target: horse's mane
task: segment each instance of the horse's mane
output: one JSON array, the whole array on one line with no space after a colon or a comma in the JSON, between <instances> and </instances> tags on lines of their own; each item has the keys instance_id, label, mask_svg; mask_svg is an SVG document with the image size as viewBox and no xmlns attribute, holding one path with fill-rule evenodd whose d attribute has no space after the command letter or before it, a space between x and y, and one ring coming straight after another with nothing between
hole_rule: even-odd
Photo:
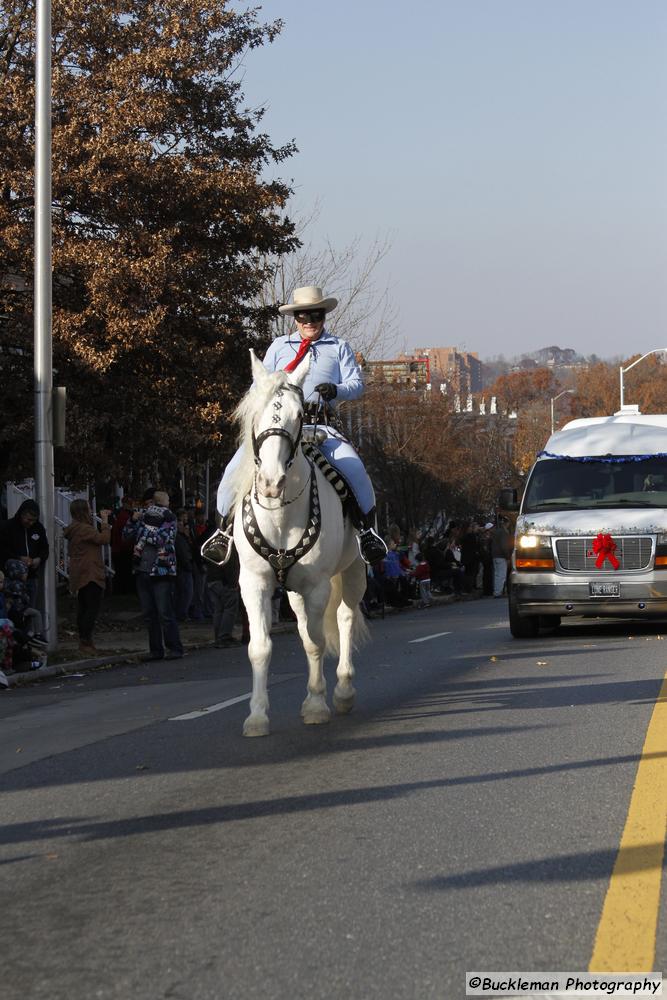
<instances>
[{"instance_id":1,"label":"horse's mane","mask_svg":"<svg viewBox=\"0 0 667 1000\"><path fill-rule=\"evenodd\" d=\"M230 475L229 484L234 496L233 507L234 511L251 488L255 469L252 441L252 430L254 419L267 405L277 390L289 382L288 372L278 371L273 373L267 373L267 379L262 379L261 384L254 383L242 398L233 414L233 418L239 425L238 443L241 449L240 462Z\"/></svg>"}]
</instances>

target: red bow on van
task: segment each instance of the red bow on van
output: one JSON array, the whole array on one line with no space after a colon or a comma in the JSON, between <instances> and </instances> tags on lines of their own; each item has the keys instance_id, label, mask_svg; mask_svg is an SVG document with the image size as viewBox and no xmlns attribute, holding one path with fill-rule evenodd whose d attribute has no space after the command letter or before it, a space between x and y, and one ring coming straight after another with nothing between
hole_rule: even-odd
<instances>
[{"instance_id":1,"label":"red bow on van","mask_svg":"<svg viewBox=\"0 0 667 1000\"><path fill-rule=\"evenodd\" d=\"M599 533L593 542L592 554L597 556L595 567L599 569L603 568L605 561L608 559L614 570L618 570L621 565L614 554L617 548L616 544L609 534Z\"/></svg>"}]
</instances>

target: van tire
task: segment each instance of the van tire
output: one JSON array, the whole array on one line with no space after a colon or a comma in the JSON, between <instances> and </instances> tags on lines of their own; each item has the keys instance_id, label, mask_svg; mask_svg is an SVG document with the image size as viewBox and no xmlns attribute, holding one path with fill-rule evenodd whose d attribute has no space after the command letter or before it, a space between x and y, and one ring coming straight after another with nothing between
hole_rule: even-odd
<instances>
[{"instance_id":1,"label":"van tire","mask_svg":"<svg viewBox=\"0 0 667 1000\"><path fill-rule=\"evenodd\" d=\"M537 637L539 631L540 619L538 615L520 616L517 609L516 600L510 591L509 602L509 616L510 632L514 638L522 639L533 638Z\"/></svg>"}]
</instances>

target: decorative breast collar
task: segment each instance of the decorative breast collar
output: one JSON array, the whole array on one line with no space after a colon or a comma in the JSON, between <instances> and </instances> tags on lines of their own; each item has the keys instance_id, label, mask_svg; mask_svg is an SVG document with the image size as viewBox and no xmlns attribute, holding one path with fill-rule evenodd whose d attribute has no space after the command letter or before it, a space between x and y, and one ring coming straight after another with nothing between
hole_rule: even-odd
<instances>
[{"instance_id":1,"label":"decorative breast collar","mask_svg":"<svg viewBox=\"0 0 667 1000\"><path fill-rule=\"evenodd\" d=\"M321 526L320 502L315 473L311 466L311 481L309 511L306 527L298 544L289 550L272 548L262 534L256 519L251 500L251 492L245 495L242 505L242 519L245 536L257 553L267 560L274 570L279 585L284 587L289 568L302 558L313 546L319 537Z\"/></svg>"}]
</instances>

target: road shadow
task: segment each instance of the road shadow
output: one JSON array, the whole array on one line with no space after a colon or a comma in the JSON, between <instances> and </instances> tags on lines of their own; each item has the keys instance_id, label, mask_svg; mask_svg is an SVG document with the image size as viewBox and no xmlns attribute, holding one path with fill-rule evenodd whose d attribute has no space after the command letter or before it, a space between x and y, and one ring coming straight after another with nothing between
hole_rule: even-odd
<instances>
[{"instance_id":1,"label":"road shadow","mask_svg":"<svg viewBox=\"0 0 667 1000\"><path fill-rule=\"evenodd\" d=\"M582 882L608 878L618 855L618 848L585 852L491 867L486 869L465 871L412 882L411 887L424 892L435 892L467 889L485 886L522 883L555 883ZM623 849L624 873L632 873L651 870L655 867L654 852L664 846L656 843Z\"/></svg>"},{"instance_id":2,"label":"road shadow","mask_svg":"<svg viewBox=\"0 0 667 1000\"><path fill-rule=\"evenodd\" d=\"M400 711L400 719L426 718L446 714L451 715L499 711L525 711L618 703L639 705L660 703L666 699L659 697L663 679L591 682L568 684L563 683L567 678L561 676L535 684L535 678L521 680L517 678L460 682L450 681L438 690L415 702L413 711L407 704Z\"/></svg>"},{"instance_id":3,"label":"road shadow","mask_svg":"<svg viewBox=\"0 0 667 1000\"><path fill-rule=\"evenodd\" d=\"M97 820L79 816L35 820L27 823L5 824L0 832L0 844L7 846L60 839L81 842L107 840L187 828L229 824L266 817L344 809L364 804L394 801L427 791L541 776L554 773L633 764L639 761L639 755L622 756L465 776L449 777L363 788L352 788L232 803L199 809L158 813L115 820ZM499 880L503 872L532 868L532 864L490 870L477 875L492 881L494 871ZM666 758L667 753L645 754L643 759ZM437 879L431 880L432 888L445 888Z\"/></svg>"},{"instance_id":4,"label":"road shadow","mask_svg":"<svg viewBox=\"0 0 667 1000\"><path fill-rule=\"evenodd\" d=\"M6 772L1 779L2 787L13 791L120 779L142 780L136 769L145 764L152 775L210 770L270 768L285 764L377 750L499 737L551 728L558 719L531 717L531 713L584 706L655 704L663 679L597 681L588 675L538 674L521 678L478 676L474 679L468 666L458 665L445 672L436 668L415 682L415 677L402 677L394 686L383 687L381 671L364 679L374 687L367 700L374 706L365 712L363 694L359 699L360 707L348 716L334 716L329 726L303 726L296 715L293 684L272 687L272 735L264 740L246 740L241 735L240 717L248 710L243 703L223 715L215 713L196 721L199 739L193 738L192 723L158 720L138 729L76 748ZM471 716L480 717L480 725L455 726L456 720ZM420 720L432 720L434 724L423 730L418 728ZM498 725L490 725L494 712L500 713ZM378 731L388 725L397 727L392 733ZM329 668L329 692L334 682Z\"/></svg>"}]
</instances>

